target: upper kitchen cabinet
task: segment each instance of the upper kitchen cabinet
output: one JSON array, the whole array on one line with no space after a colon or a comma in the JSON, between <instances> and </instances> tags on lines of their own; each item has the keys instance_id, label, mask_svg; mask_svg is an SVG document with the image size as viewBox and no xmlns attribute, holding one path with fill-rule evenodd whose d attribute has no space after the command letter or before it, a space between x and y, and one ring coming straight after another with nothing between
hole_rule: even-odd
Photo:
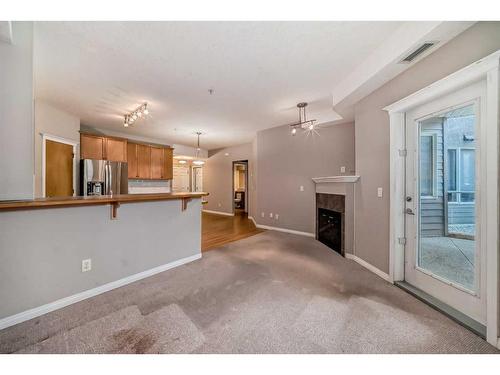
<instances>
[{"instance_id":1,"label":"upper kitchen cabinet","mask_svg":"<svg viewBox=\"0 0 500 375\"><path fill-rule=\"evenodd\" d=\"M128 142L127 147L127 151L128 173L128 178L130 179L134 179L139 177L138 173L137 154L137 144L132 143Z\"/></svg>"},{"instance_id":2,"label":"upper kitchen cabinet","mask_svg":"<svg viewBox=\"0 0 500 375\"><path fill-rule=\"evenodd\" d=\"M112 138L106 137L105 140L105 159L110 161L127 162L127 139Z\"/></svg>"},{"instance_id":3,"label":"upper kitchen cabinet","mask_svg":"<svg viewBox=\"0 0 500 375\"><path fill-rule=\"evenodd\" d=\"M80 134L80 149L81 159L87 159L104 160L104 144L105 140L103 137L85 134Z\"/></svg>"},{"instance_id":4,"label":"upper kitchen cabinet","mask_svg":"<svg viewBox=\"0 0 500 375\"><path fill-rule=\"evenodd\" d=\"M119 138L100 136L88 134L80 134L80 149L81 159L87 159L104 160L126 162L127 160L127 140Z\"/></svg>"},{"instance_id":5,"label":"upper kitchen cabinet","mask_svg":"<svg viewBox=\"0 0 500 375\"><path fill-rule=\"evenodd\" d=\"M128 172L130 179L144 179L165 180L173 178L173 149L159 146L152 146L133 143L129 142L127 148Z\"/></svg>"},{"instance_id":6,"label":"upper kitchen cabinet","mask_svg":"<svg viewBox=\"0 0 500 375\"><path fill-rule=\"evenodd\" d=\"M154 179L163 179L164 171L164 153L163 148L157 147L153 147L152 145L151 150L151 178Z\"/></svg>"},{"instance_id":7,"label":"upper kitchen cabinet","mask_svg":"<svg viewBox=\"0 0 500 375\"><path fill-rule=\"evenodd\" d=\"M164 148L163 151L163 159L164 157L163 166L163 174L162 178L165 179L173 179L173 149L171 148Z\"/></svg>"},{"instance_id":8,"label":"upper kitchen cabinet","mask_svg":"<svg viewBox=\"0 0 500 375\"><path fill-rule=\"evenodd\" d=\"M146 145L137 144L136 146L137 158L137 162L138 178L143 179L151 179L151 147Z\"/></svg>"}]
</instances>

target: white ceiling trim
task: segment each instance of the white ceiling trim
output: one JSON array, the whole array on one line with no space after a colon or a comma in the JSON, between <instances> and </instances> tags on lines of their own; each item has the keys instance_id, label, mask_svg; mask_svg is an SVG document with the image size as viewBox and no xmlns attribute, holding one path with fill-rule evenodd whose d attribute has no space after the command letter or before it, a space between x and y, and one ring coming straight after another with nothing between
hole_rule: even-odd
<instances>
[{"instance_id":1,"label":"white ceiling trim","mask_svg":"<svg viewBox=\"0 0 500 375\"><path fill-rule=\"evenodd\" d=\"M411 22L401 25L398 30L342 81L332 90L333 108L340 111L345 110L352 116L353 111L352 106L357 102L393 78L400 74L421 59L430 54L450 40L474 24L474 22ZM428 41L438 42L435 46L431 48L409 64L399 64L402 58L420 44Z\"/></svg>"}]
</instances>

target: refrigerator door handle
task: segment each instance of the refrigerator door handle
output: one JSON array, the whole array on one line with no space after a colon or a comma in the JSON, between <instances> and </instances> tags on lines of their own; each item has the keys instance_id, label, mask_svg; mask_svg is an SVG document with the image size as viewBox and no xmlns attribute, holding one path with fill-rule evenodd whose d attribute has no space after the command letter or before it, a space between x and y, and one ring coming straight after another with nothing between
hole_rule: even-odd
<instances>
[{"instance_id":1,"label":"refrigerator door handle","mask_svg":"<svg viewBox=\"0 0 500 375\"><path fill-rule=\"evenodd\" d=\"M108 195L113 195L113 193L112 189L113 185L112 176L111 163L108 162L107 164L108 178Z\"/></svg>"}]
</instances>

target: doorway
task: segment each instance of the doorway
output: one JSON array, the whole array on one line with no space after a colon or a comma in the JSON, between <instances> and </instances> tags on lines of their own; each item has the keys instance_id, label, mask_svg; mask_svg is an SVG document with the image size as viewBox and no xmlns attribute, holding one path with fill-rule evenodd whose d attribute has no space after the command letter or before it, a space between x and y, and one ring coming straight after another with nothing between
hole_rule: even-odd
<instances>
[{"instance_id":1,"label":"doorway","mask_svg":"<svg viewBox=\"0 0 500 375\"><path fill-rule=\"evenodd\" d=\"M248 213L248 170L248 160L243 160L241 161L233 161L232 166L233 186L232 191L233 211L235 215L237 214L244 215Z\"/></svg>"},{"instance_id":2,"label":"doorway","mask_svg":"<svg viewBox=\"0 0 500 375\"><path fill-rule=\"evenodd\" d=\"M191 181L192 179L192 184L191 191L194 192L202 192L203 190L203 168L200 166L193 166L192 169L192 176Z\"/></svg>"},{"instance_id":3,"label":"doorway","mask_svg":"<svg viewBox=\"0 0 500 375\"><path fill-rule=\"evenodd\" d=\"M491 344L497 347L499 327L498 303L499 215L499 82L500 50L384 108L390 115L390 231L389 280L476 332L480 333ZM454 259L461 259L461 266L468 262L467 271L453 272ZM440 244L424 244L430 238ZM459 126L458 139L451 136L456 133ZM466 118L467 124L456 124ZM469 275L463 279L456 276Z\"/></svg>"},{"instance_id":4,"label":"doorway","mask_svg":"<svg viewBox=\"0 0 500 375\"><path fill-rule=\"evenodd\" d=\"M76 195L76 142L53 136L43 135L42 144L42 192L44 197L64 197Z\"/></svg>"},{"instance_id":5,"label":"doorway","mask_svg":"<svg viewBox=\"0 0 500 375\"><path fill-rule=\"evenodd\" d=\"M477 188L480 182L478 172L482 166L481 147L478 137L481 127L481 107L485 94L485 82L479 82L418 107L407 113L406 124L406 215L405 281L433 297L443 302L484 326L486 325L486 299L485 258L481 244L482 221L479 214L481 210L481 193Z\"/></svg>"}]
</instances>

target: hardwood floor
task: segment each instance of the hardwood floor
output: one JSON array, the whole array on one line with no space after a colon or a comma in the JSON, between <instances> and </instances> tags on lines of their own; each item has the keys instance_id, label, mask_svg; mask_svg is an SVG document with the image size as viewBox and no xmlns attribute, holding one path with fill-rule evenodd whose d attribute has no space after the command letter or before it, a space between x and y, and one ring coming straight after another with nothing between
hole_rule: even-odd
<instances>
[{"instance_id":1,"label":"hardwood floor","mask_svg":"<svg viewBox=\"0 0 500 375\"><path fill-rule=\"evenodd\" d=\"M207 251L231 242L255 235L264 231L265 230L257 229L252 220L248 219L247 213L235 213L235 216L227 216L202 212L202 252Z\"/></svg>"}]
</instances>

